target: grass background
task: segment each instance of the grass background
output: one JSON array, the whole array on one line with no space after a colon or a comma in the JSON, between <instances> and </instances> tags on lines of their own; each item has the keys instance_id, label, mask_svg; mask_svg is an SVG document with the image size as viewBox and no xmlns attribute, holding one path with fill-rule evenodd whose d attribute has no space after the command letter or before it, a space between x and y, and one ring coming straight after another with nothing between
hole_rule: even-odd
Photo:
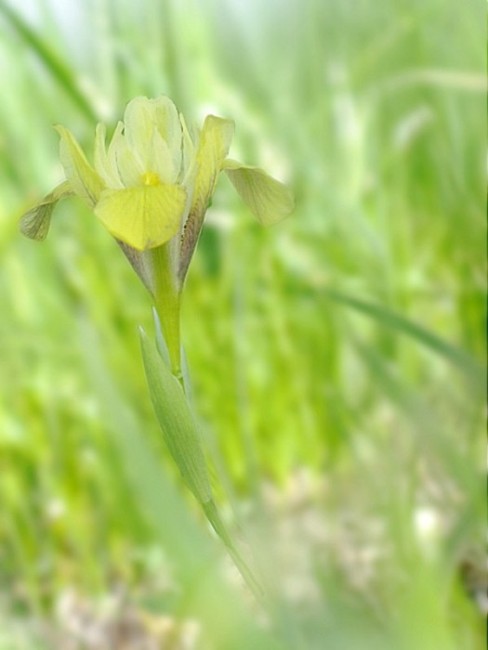
<instances>
[{"instance_id":1,"label":"grass background","mask_svg":"<svg viewBox=\"0 0 488 650\"><path fill-rule=\"evenodd\" d=\"M486 89L482 4L428 1L236 0L29 2L21 9L0 0L0 69L4 87L0 104L0 359L0 553L1 649L44 648L42 638L24 622L55 619L56 604L68 589L96 600L121 583L141 610L201 621L201 648L482 648L482 618L467 596L462 575L482 572L476 556L483 551L483 466L481 437L484 348L484 244L485 122L480 103ZM183 318L183 336L218 496L230 522L240 521L271 592L271 629L254 622L252 606L218 569L224 554L182 488L162 446L146 390L138 346L137 324L150 328L150 301L112 239L76 200L59 206L49 238L41 245L21 238L16 225L21 213L62 178L52 124L63 123L90 149L97 120L113 125L132 96L169 94L192 121L212 111L237 122L232 156L263 167L290 183L296 195L296 214L278 227L262 231L222 177L187 282Z\"/></svg>"}]
</instances>

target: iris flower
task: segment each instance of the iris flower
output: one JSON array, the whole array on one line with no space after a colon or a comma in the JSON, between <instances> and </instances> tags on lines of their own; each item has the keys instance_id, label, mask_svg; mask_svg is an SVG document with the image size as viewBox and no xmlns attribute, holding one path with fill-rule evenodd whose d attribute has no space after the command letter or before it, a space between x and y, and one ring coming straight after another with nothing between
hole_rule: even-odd
<instances>
[{"instance_id":1,"label":"iris flower","mask_svg":"<svg viewBox=\"0 0 488 650\"><path fill-rule=\"evenodd\" d=\"M84 201L121 245L133 263L141 262L145 253L175 239L174 253L178 259L177 275L182 283L202 226L205 213L221 171L225 171L239 194L262 224L267 225L277 222L291 212L293 203L290 191L284 185L256 167L247 166L227 158L234 131L234 122L211 115L207 116L200 131L195 136L190 134L183 117L168 96L155 98L137 97L126 106L124 121L119 123L107 148L105 126L100 124L96 127L94 161L92 166L69 130L61 126L55 127L60 136L60 159L67 178L21 219L21 230L28 237L39 240L44 239L48 231L52 212L56 204L70 195L76 195Z\"/></svg>"},{"instance_id":2,"label":"iris flower","mask_svg":"<svg viewBox=\"0 0 488 650\"><path fill-rule=\"evenodd\" d=\"M170 340L176 338L177 320L181 292L190 261L199 237L205 214L221 171L225 172L239 194L262 225L273 224L289 214L293 207L293 198L288 188L259 168L245 165L227 158L234 132L234 122L208 114L200 131L190 134L183 117L168 96L154 98L136 97L127 105L123 122L119 122L107 147L105 125L99 124L96 129L93 166L88 160L72 133L61 125L56 127L60 137L60 157L66 179L21 218L22 233L33 239L42 240L47 235L53 210L58 202L72 195L78 196L87 204L118 243L158 305L165 304L165 312L174 315L170 318L161 313L163 329Z\"/></svg>"}]
</instances>

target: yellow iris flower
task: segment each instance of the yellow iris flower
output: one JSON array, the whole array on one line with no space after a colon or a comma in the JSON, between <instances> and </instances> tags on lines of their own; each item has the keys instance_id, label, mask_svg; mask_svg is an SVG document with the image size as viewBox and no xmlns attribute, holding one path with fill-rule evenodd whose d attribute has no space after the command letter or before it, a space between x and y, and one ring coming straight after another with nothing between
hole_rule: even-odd
<instances>
[{"instance_id":1,"label":"yellow iris flower","mask_svg":"<svg viewBox=\"0 0 488 650\"><path fill-rule=\"evenodd\" d=\"M107 229L117 240L147 286L151 290L151 280L144 269L143 254L174 240L171 257L177 260L175 270L182 284L203 223L204 216L221 171L225 171L237 191L260 222L265 225L274 223L291 213L293 206L292 195L287 187L258 168L247 166L227 158L234 131L234 122L211 115L207 116L200 131L191 136L182 116L168 96L154 98L136 97L126 107L123 122L119 122L107 148L105 125L97 125L95 140L94 165L90 164L81 148L69 130L61 126L56 127L60 137L60 158L67 179L22 217L21 230L28 237L39 240L44 239L49 229L51 214L57 202L71 195L77 195L87 203Z\"/></svg>"}]
</instances>

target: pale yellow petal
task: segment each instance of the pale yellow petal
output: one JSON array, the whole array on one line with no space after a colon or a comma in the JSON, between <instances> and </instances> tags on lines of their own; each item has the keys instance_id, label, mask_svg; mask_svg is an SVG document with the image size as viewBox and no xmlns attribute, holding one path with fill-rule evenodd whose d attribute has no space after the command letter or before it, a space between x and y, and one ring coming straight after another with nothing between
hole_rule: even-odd
<instances>
[{"instance_id":1,"label":"pale yellow petal","mask_svg":"<svg viewBox=\"0 0 488 650\"><path fill-rule=\"evenodd\" d=\"M180 113L180 118L182 133L182 162L179 180L184 183L188 180L192 173L192 168L196 165L194 165L196 158L195 159L196 148L185 121L184 116Z\"/></svg>"},{"instance_id":2,"label":"pale yellow petal","mask_svg":"<svg viewBox=\"0 0 488 650\"><path fill-rule=\"evenodd\" d=\"M121 190L108 190L104 191L95 209L95 213L114 237L140 251L159 246L173 237L178 231L184 214L186 194L182 187L175 185L155 185L135 187Z\"/></svg>"},{"instance_id":3,"label":"pale yellow petal","mask_svg":"<svg viewBox=\"0 0 488 650\"><path fill-rule=\"evenodd\" d=\"M20 230L25 236L38 241L44 240L49 230L52 213L57 203L61 200L73 194L72 188L67 180L59 185L39 203L22 216L20 222Z\"/></svg>"},{"instance_id":4,"label":"pale yellow petal","mask_svg":"<svg viewBox=\"0 0 488 650\"><path fill-rule=\"evenodd\" d=\"M225 160L224 169L238 193L262 225L271 225L280 221L291 213L294 207L294 200L290 189L284 184L268 175L264 170L242 164L232 160Z\"/></svg>"},{"instance_id":5,"label":"pale yellow petal","mask_svg":"<svg viewBox=\"0 0 488 650\"><path fill-rule=\"evenodd\" d=\"M193 192L189 214L184 226L181 249L179 268L180 281L183 281L185 276L203 224L204 217L211 197L215 189L216 182L224 161L228 153L234 132L234 122L211 115L206 117L204 124L201 131L195 158L195 170L189 176Z\"/></svg>"},{"instance_id":6,"label":"pale yellow petal","mask_svg":"<svg viewBox=\"0 0 488 650\"><path fill-rule=\"evenodd\" d=\"M192 206L192 210L198 211L206 207L209 200L214 191L218 175L227 156L234 133L234 122L229 120L210 115L205 120L200 135L196 156L197 171L195 183L195 191Z\"/></svg>"},{"instance_id":7,"label":"pale yellow petal","mask_svg":"<svg viewBox=\"0 0 488 650\"><path fill-rule=\"evenodd\" d=\"M97 202L101 192L104 188L104 183L98 174L88 162L84 153L76 140L69 130L61 126L57 126L56 129L60 136L60 159L65 171L66 177L75 193L86 200L93 207Z\"/></svg>"},{"instance_id":8,"label":"pale yellow petal","mask_svg":"<svg viewBox=\"0 0 488 650\"><path fill-rule=\"evenodd\" d=\"M138 186L142 184L142 176L145 170L143 163L133 149L129 147L126 137L121 130L116 130L112 139L108 154L118 170L118 174L124 187Z\"/></svg>"},{"instance_id":9,"label":"pale yellow petal","mask_svg":"<svg viewBox=\"0 0 488 650\"><path fill-rule=\"evenodd\" d=\"M94 156L94 161L95 169L102 178L107 186L114 189L123 187L114 156L109 156L106 149L106 128L104 124L98 124L96 130Z\"/></svg>"},{"instance_id":10,"label":"pale yellow petal","mask_svg":"<svg viewBox=\"0 0 488 650\"><path fill-rule=\"evenodd\" d=\"M147 161L147 170L157 173L162 183L173 183L177 180L178 172L174 165L172 153L167 144L160 135L159 131L154 129L150 145L150 149Z\"/></svg>"},{"instance_id":11,"label":"pale yellow petal","mask_svg":"<svg viewBox=\"0 0 488 650\"><path fill-rule=\"evenodd\" d=\"M161 136L167 143L172 155L174 168L178 171L181 167L182 133L182 127L180 121L178 112L173 102L167 96L161 96L154 99L150 100L152 108L154 112L154 119L157 130Z\"/></svg>"},{"instance_id":12,"label":"pale yellow petal","mask_svg":"<svg viewBox=\"0 0 488 650\"><path fill-rule=\"evenodd\" d=\"M136 97L128 104L124 115L125 133L128 144L140 158L146 170L150 169L152 153L153 134L156 130L161 139L165 142L170 153L173 167L179 171L181 164L181 127L176 107L168 97L162 96L154 99L149 99L145 97Z\"/></svg>"}]
</instances>

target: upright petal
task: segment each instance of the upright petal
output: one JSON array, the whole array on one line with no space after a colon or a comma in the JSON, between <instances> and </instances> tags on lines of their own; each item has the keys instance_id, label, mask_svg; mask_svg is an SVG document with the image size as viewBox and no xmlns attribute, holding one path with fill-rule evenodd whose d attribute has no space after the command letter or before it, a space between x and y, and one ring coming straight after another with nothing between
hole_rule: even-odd
<instances>
[{"instance_id":1,"label":"upright petal","mask_svg":"<svg viewBox=\"0 0 488 650\"><path fill-rule=\"evenodd\" d=\"M161 136L167 143L172 154L174 167L177 171L181 168L182 132L182 128L176 106L167 96L161 96L151 100L154 113L155 124L158 131Z\"/></svg>"},{"instance_id":2,"label":"upright petal","mask_svg":"<svg viewBox=\"0 0 488 650\"><path fill-rule=\"evenodd\" d=\"M104 181L107 187L114 189L122 189L123 185L117 167L115 156L107 154L106 145L106 125L99 123L96 128L94 160L95 169ZM122 124L120 122L113 136L118 137L117 133L120 133Z\"/></svg>"},{"instance_id":3,"label":"upright petal","mask_svg":"<svg viewBox=\"0 0 488 650\"><path fill-rule=\"evenodd\" d=\"M218 175L222 168L223 163L228 153L234 132L234 122L211 115L206 117L201 133L196 154L196 173L192 201L189 215L184 227L182 238L181 255L179 273L180 281L183 282L185 276L202 227L205 214L210 199L214 191Z\"/></svg>"},{"instance_id":4,"label":"upright petal","mask_svg":"<svg viewBox=\"0 0 488 650\"><path fill-rule=\"evenodd\" d=\"M136 187L120 190L107 190L103 192L100 200L95 209L95 213L113 236L137 250L141 251L161 245L173 237L178 231L184 214L186 194L182 187L174 185L164 185L160 184Z\"/></svg>"},{"instance_id":5,"label":"upright petal","mask_svg":"<svg viewBox=\"0 0 488 650\"><path fill-rule=\"evenodd\" d=\"M172 153L167 143L162 137L157 129L154 129L150 145L150 150L148 156L148 163L147 170L157 173L162 183L174 183L177 179L179 170L175 167Z\"/></svg>"},{"instance_id":6,"label":"upright petal","mask_svg":"<svg viewBox=\"0 0 488 650\"><path fill-rule=\"evenodd\" d=\"M44 240L49 230L52 213L57 203L61 200L73 194L72 188L67 180L59 185L39 203L21 217L20 224L20 229L23 234L29 238L40 241Z\"/></svg>"},{"instance_id":7,"label":"upright petal","mask_svg":"<svg viewBox=\"0 0 488 650\"><path fill-rule=\"evenodd\" d=\"M116 138L114 134L109 153L115 161L119 176L120 176L123 186L130 187L143 184L142 176L145 170L144 165L135 151L129 147L126 138L122 133L118 133Z\"/></svg>"},{"instance_id":8,"label":"upright petal","mask_svg":"<svg viewBox=\"0 0 488 650\"><path fill-rule=\"evenodd\" d=\"M127 140L128 145L135 149L147 150L151 138L154 125L150 108L149 99L146 97L136 97L128 103L124 113L124 123L125 127L124 134Z\"/></svg>"},{"instance_id":9,"label":"upright petal","mask_svg":"<svg viewBox=\"0 0 488 650\"><path fill-rule=\"evenodd\" d=\"M128 104L124 114L125 134L129 146L137 153L146 169L150 168L151 163L153 135L154 131L158 133L169 149L173 166L177 171L181 167L181 127L176 107L169 98L162 96L155 99L149 99L145 97L137 97Z\"/></svg>"},{"instance_id":10,"label":"upright petal","mask_svg":"<svg viewBox=\"0 0 488 650\"><path fill-rule=\"evenodd\" d=\"M293 195L287 186L273 178L261 169L245 165L229 159L224 162L224 169L238 193L262 225L270 225L278 222L290 214L294 207Z\"/></svg>"},{"instance_id":11,"label":"upright petal","mask_svg":"<svg viewBox=\"0 0 488 650\"><path fill-rule=\"evenodd\" d=\"M192 138L185 121L184 116L180 113L180 118L182 133L182 161L179 178L178 179L180 183L185 184L187 183L193 174L193 168L195 165L195 145Z\"/></svg>"},{"instance_id":12,"label":"upright petal","mask_svg":"<svg viewBox=\"0 0 488 650\"><path fill-rule=\"evenodd\" d=\"M66 176L75 194L85 199L93 207L97 202L101 192L104 188L104 184L100 177L88 162L85 155L74 137L69 130L61 126L55 126L61 138L60 143L60 159L65 171Z\"/></svg>"}]
</instances>

